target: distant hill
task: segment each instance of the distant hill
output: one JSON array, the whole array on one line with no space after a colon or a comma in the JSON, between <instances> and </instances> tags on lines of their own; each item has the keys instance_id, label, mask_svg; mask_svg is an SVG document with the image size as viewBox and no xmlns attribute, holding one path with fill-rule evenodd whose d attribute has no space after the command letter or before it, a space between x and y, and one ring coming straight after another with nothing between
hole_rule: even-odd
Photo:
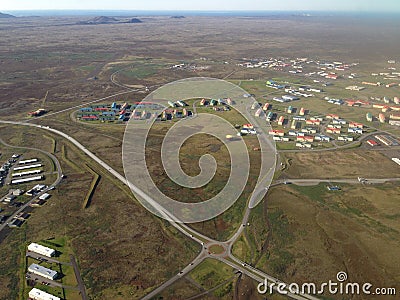
<instances>
[{"instance_id":1,"label":"distant hill","mask_svg":"<svg viewBox=\"0 0 400 300\"><path fill-rule=\"evenodd\" d=\"M172 19L183 19L186 17L184 16L171 16Z\"/></svg>"},{"instance_id":2,"label":"distant hill","mask_svg":"<svg viewBox=\"0 0 400 300\"><path fill-rule=\"evenodd\" d=\"M137 18L133 18L128 21L123 23L141 23L143 22L139 19Z\"/></svg>"},{"instance_id":3,"label":"distant hill","mask_svg":"<svg viewBox=\"0 0 400 300\"><path fill-rule=\"evenodd\" d=\"M9 14L5 14L0 12L0 18L17 18L14 16Z\"/></svg>"},{"instance_id":4,"label":"distant hill","mask_svg":"<svg viewBox=\"0 0 400 300\"><path fill-rule=\"evenodd\" d=\"M81 24L94 25L101 24L114 24L119 22L118 20L112 17L100 16L87 21L82 21L78 23Z\"/></svg>"},{"instance_id":5,"label":"distant hill","mask_svg":"<svg viewBox=\"0 0 400 300\"><path fill-rule=\"evenodd\" d=\"M110 24L115 24L134 23L142 23L142 21L140 19L134 18L127 20L129 21L124 20L120 20L112 17L100 16L87 21L82 21L77 23L83 25L91 25Z\"/></svg>"}]
</instances>

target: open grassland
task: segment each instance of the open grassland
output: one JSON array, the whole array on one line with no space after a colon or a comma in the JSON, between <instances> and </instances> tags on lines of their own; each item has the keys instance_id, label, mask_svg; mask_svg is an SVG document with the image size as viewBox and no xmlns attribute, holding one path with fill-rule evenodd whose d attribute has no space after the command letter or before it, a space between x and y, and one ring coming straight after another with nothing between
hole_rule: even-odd
<instances>
[{"instance_id":1,"label":"open grassland","mask_svg":"<svg viewBox=\"0 0 400 300\"><path fill-rule=\"evenodd\" d=\"M375 286L398 287L399 273L397 266L399 262L396 253L400 243L400 232L397 220L400 207L397 200L400 190L399 186L391 185L376 186L344 185L341 192L329 192L324 185L308 187L300 187L294 186L282 186L271 188L267 196L267 211L254 211L254 218L260 221L267 218L269 226L259 229L254 232L249 232L250 236L259 237L258 231L269 231L268 245L256 264L268 273L288 282L295 282L300 284L304 282L311 282L320 283L335 279L337 272L344 270L348 273L350 282L371 282Z\"/></svg>"},{"instance_id":2,"label":"open grassland","mask_svg":"<svg viewBox=\"0 0 400 300\"><path fill-rule=\"evenodd\" d=\"M198 134L187 139L180 150L180 164L184 172L191 176L199 175L200 169L198 163L201 156L205 154L210 154L215 158L218 167L215 175L211 181L205 186L197 189L189 189L181 187L171 180L166 174L163 168L160 155L162 142L165 135L175 122L158 122L153 125L147 140L146 153L146 160L148 169L153 180L162 192L173 199L184 202L200 202L210 199L219 193L225 186L230 174L230 156L225 145L220 141L214 137L203 134ZM253 136L248 136L244 138L248 151L251 165L249 178L243 193L235 204L230 207L227 211L212 220L200 223L190 224L193 228L207 235L220 240L227 239L240 225L242 214L246 204L247 200L254 188L260 168L260 154L252 149L259 146L257 138ZM197 113L212 113L220 116L229 122L233 125L238 124L242 125L248 122L237 112L233 110L226 112L215 112L210 108L198 108ZM191 106L192 101L188 101Z\"/></svg>"},{"instance_id":3,"label":"open grassland","mask_svg":"<svg viewBox=\"0 0 400 300\"><path fill-rule=\"evenodd\" d=\"M288 161L288 167L281 173L285 178L316 179L321 178L330 179L347 178L356 179L357 177L372 178L395 178L399 177L398 168L394 162L380 152L359 150L348 150L344 151L314 152L286 153L282 155L282 161Z\"/></svg>"},{"instance_id":4,"label":"open grassland","mask_svg":"<svg viewBox=\"0 0 400 300\"><path fill-rule=\"evenodd\" d=\"M235 275L232 268L218 261L208 259L203 262L197 267L194 270L190 275L190 277L206 290L209 290L226 282L234 279ZM221 297L226 296L230 294L231 290L224 285L223 284L222 289L216 290L214 296ZM224 297L228 300L229 298Z\"/></svg>"}]
</instances>

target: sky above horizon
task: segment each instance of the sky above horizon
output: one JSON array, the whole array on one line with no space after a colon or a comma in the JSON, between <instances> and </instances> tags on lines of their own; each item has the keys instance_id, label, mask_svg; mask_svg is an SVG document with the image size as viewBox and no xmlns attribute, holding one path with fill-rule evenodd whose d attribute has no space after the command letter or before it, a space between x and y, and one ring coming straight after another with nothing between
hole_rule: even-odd
<instances>
[{"instance_id":1,"label":"sky above horizon","mask_svg":"<svg viewBox=\"0 0 400 300\"><path fill-rule=\"evenodd\" d=\"M383 0L379 1L363 0L285 0L278 1L264 0L205 0L199 1L177 0L149 0L143 1L136 0L132 1L120 0L61 0L57 1L51 0L0 0L0 10L61 10L65 9L72 10L228 10L245 10L249 11L254 10L287 10L291 11L295 10L314 11L338 11L393 12L400 12L400 0Z\"/></svg>"}]
</instances>

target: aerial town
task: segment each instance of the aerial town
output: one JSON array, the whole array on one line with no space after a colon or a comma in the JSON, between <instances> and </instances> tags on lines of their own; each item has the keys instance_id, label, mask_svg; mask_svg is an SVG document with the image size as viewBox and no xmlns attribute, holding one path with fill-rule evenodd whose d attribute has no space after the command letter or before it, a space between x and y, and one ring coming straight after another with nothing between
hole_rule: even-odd
<instances>
[{"instance_id":1,"label":"aerial town","mask_svg":"<svg viewBox=\"0 0 400 300\"><path fill-rule=\"evenodd\" d=\"M0 31L4 33L0 47L0 253L0 300L121 300L132 299L151 300L206 299L241 300L398 299L400 267L400 172L400 11L380 13L379 9L389 7L388 1L350 4L358 8L346 13L340 9L345 1L318 2L327 11L305 10L310 0L293 3L282 11L271 9L287 2L238 1L251 10L235 10L236 1L230 3L234 11L173 11L173 1L165 11L143 11L133 4L135 11L120 10L116 2L104 7L105 1L53 2L54 10L43 10L44 0L30 2L21 0L0 2ZM342 290L335 294L325 288L327 283L342 284ZM139 4L145 6L153 0Z\"/></svg>"}]
</instances>

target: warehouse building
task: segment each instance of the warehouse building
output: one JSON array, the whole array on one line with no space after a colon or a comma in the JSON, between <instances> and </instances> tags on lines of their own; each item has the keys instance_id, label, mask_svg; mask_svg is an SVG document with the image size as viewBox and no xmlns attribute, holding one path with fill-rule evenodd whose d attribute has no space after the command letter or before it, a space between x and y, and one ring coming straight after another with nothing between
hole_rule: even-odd
<instances>
[{"instance_id":1,"label":"warehouse building","mask_svg":"<svg viewBox=\"0 0 400 300\"><path fill-rule=\"evenodd\" d=\"M48 257L52 257L55 256L56 251L55 250L41 245L36 243L32 243L28 245L28 251L34 252L41 255Z\"/></svg>"},{"instance_id":2,"label":"warehouse building","mask_svg":"<svg viewBox=\"0 0 400 300\"><path fill-rule=\"evenodd\" d=\"M35 300L62 300L58 297L54 296L50 294L40 290L36 288L33 288L29 293L29 298Z\"/></svg>"},{"instance_id":3,"label":"warehouse building","mask_svg":"<svg viewBox=\"0 0 400 300\"><path fill-rule=\"evenodd\" d=\"M14 180L11 181L11 184L18 184L30 182L35 181L41 180L45 177L41 176L34 176L36 177L31 177L22 179Z\"/></svg>"},{"instance_id":4,"label":"warehouse building","mask_svg":"<svg viewBox=\"0 0 400 300\"><path fill-rule=\"evenodd\" d=\"M41 266L36 264L31 264L28 269L28 271L33 273L37 275L45 278L50 280L54 280L57 278L58 274L57 272L47 268Z\"/></svg>"},{"instance_id":5,"label":"warehouse building","mask_svg":"<svg viewBox=\"0 0 400 300\"><path fill-rule=\"evenodd\" d=\"M34 159L24 160L19 161L18 165L19 164L21 165L25 164L38 162L38 159L36 158L32 158Z\"/></svg>"},{"instance_id":6,"label":"warehouse building","mask_svg":"<svg viewBox=\"0 0 400 300\"><path fill-rule=\"evenodd\" d=\"M30 169L42 167L42 164L35 164L31 165L18 167L16 167L12 170L17 171Z\"/></svg>"}]
</instances>

